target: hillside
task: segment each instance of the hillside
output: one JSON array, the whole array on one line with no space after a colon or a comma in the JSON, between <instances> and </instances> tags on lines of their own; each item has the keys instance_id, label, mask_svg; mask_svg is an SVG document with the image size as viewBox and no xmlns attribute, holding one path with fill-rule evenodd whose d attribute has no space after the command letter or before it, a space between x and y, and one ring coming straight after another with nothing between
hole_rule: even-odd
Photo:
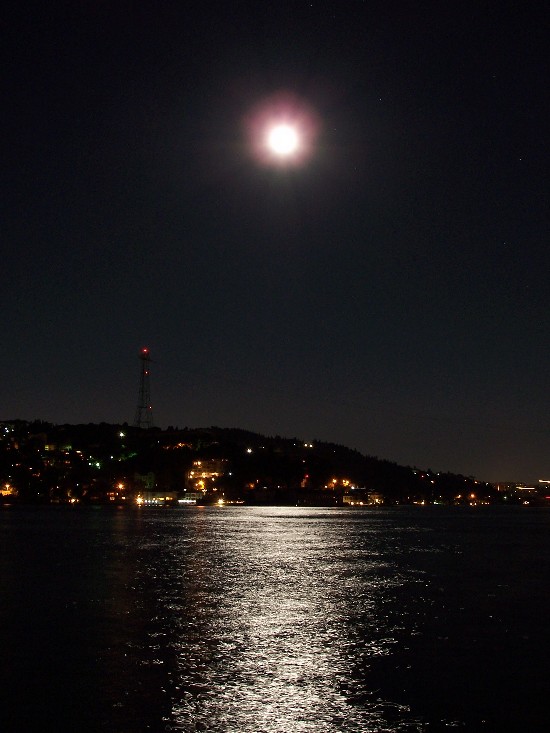
<instances>
[{"instance_id":1,"label":"hillside","mask_svg":"<svg viewBox=\"0 0 550 733\"><path fill-rule=\"evenodd\" d=\"M296 437L267 436L237 428L176 428L143 430L123 424L56 425L40 421L11 420L1 423L0 458L0 477L4 501L71 503L126 501L146 491L168 494L174 500L201 491L205 503L222 498L231 502L287 504L301 503L335 505L354 501L368 503L459 503L468 499L489 500L494 494L490 485L464 476L399 465L340 445L318 441L306 442Z\"/></svg>"}]
</instances>

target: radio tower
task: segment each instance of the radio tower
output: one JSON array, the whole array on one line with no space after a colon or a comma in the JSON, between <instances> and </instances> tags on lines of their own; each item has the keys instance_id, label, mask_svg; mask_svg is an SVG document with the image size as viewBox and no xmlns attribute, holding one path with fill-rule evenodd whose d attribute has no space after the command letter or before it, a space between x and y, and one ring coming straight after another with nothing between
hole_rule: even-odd
<instances>
[{"instance_id":1,"label":"radio tower","mask_svg":"<svg viewBox=\"0 0 550 733\"><path fill-rule=\"evenodd\" d=\"M135 415L134 426L147 429L153 427L153 419L150 395L150 354L148 348L142 348L139 354L139 358L141 363L140 372L140 379L138 401Z\"/></svg>"}]
</instances>

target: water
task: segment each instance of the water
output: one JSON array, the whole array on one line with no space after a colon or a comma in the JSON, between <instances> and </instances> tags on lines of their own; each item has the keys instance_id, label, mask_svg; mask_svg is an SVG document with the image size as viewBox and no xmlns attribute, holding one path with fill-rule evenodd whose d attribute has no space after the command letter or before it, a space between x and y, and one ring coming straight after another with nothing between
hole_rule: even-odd
<instances>
[{"instance_id":1,"label":"water","mask_svg":"<svg viewBox=\"0 0 550 733\"><path fill-rule=\"evenodd\" d=\"M0 730L5 731L102 731L124 733L175 731L225 733L363 733L367 731L547 731L548 666L550 603L550 511L524 508L416 508L377 510L279 508L193 508L174 510L51 509L4 508L0 513L0 693Z\"/></svg>"}]
</instances>

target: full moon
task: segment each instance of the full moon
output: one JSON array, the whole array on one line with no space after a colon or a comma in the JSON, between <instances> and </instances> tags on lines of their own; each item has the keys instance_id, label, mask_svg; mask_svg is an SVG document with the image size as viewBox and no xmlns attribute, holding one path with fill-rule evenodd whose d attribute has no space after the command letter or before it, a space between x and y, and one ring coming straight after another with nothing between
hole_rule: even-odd
<instances>
[{"instance_id":1,"label":"full moon","mask_svg":"<svg viewBox=\"0 0 550 733\"><path fill-rule=\"evenodd\" d=\"M254 159L261 165L282 169L289 169L302 167L311 159L315 152L316 143L320 128L320 121L317 114L306 101L287 91L279 91L259 101L246 115L243 120L245 131L248 138L250 151Z\"/></svg>"},{"instance_id":2,"label":"full moon","mask_svg":"<svg viewBox=\"0 0 550 733\"><path fill-rule=\"evenodd\" d=\"M289 125L281 124L274 127L269 131L267 141L270 150L276 155L284 157L290 155L296 151L299 144L299 140L297 132L295 128Z\"/></svg>"}]
</instances>

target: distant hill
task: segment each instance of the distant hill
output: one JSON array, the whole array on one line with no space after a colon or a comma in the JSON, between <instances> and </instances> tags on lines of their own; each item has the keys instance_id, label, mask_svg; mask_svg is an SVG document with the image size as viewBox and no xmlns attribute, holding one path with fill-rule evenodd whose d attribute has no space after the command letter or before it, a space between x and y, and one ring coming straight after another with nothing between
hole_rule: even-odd
<instances>
[{"instance_id":1,"label":"distant hill","mask_svg":"<svg viewBox=\"0 0 550 733\"><path fill-rule=\"evenodd\" d=\"M176 428L143 430L124 424L100 424L56 425L41 421L7 420L0 424L0 478L7 494L28 501L86 501L117 497L124 492L138 491L144 475L158 490L179 495L194 487L189 475L197 461L218 461L223 468L217 471L215 490L228 499L251 502L262 500L277 503L314 502L341 503L344 496L379 496L386 504L405 503L452 503L493 496L492 487L471 477L399 465L337 444L320 441L305 441L297 437L265 436L240 428Z\"/></svg>"}]
</instances>

